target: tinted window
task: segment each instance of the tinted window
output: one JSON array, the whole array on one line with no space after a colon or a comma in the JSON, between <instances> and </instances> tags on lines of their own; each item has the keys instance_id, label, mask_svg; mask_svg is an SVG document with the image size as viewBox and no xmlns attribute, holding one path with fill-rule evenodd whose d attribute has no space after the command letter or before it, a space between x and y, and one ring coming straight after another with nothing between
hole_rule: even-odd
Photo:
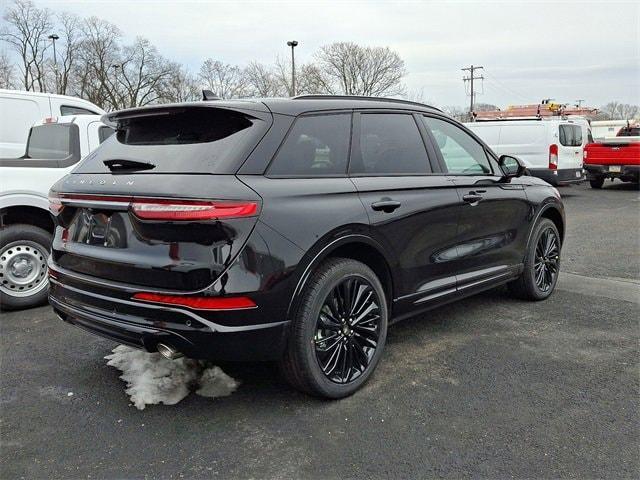
<instances>
[{"instance_id":1,"label":"tinted window","mask_svg":"<svg viewBox=\"0 0 640 480\"><path fill-rule=\"evenodd\" d=\"M559 140L562 146L582 146L582 130L580 126L572 125L559 125Z\"/></svg>"},{"instance_id":2,"label":"tinted window","mask_svg":"<svg viewBox=\"0 0 640 480\"><path fill-rule=\"evenodd\" d=\"M70 128L70 125L58 124L50 124L46 125L32 127L28 142L26 154L27 158L36 159L64 159L71 156L72 152Z\"/></svg>"},{"instance_id":3,"label":"tinted window","mask_svg":"<svg viewBox=\"0 0 640 480\"><path fill-rule=\"evenodd\" d=\"M360 155L354 156L351 163L351 173L370 175L385 175L424 174L430 171L426 149L413 116L408 114L362 114L360 125Z\"/></svg>"},{"instance_id":4,"label":"tinted window","mask_svg":"<svg viewBox=\"0 0 640 480\"><path fill-rule=\"evenodd\" d=\"M159 108L158 110L143 111L137 116L118 118L116 115L117 129L116 134L111 136L78 166L77 173L101 173L109 171L103 162L108 160L125 158L134 161L149 162L156 166L146 174L165 173L215 173L235 171L264 134L268 124L261 120L238 111L206 107Z\"/></svg>"},{"instance_id":5,"label":"tinted window","mask_svg":"<svg viewBox=\"0 0 640 480\"><path fill-rule=\"evenodd\" d=\"M488 158L483 146L465 131L450 122L430 117L423 117L426 125L431 131L436 141L436 145L439 149L441 153L449 173L458 174L479 175L490 174L492 171Z\"/></svg>"},{"instance_id":6,"label":"tinted window","mask_svg":"<svg viewBox=\"0 0 640 480\"><path fill-rule=\"evenodd\" d=\"M350 142L351 114L335 114L331 115L310 116L298 118L270 166L268 171L268 175L299 176L307 177L345 174L348 160Z\"/></svg>"},{"instance_id":7,"label":"tinted window","mask_svg":"<svg viewBox=\"0 0 640 480\"><path fill-rule=\"evenodd\" d=\"M83 108L74 106L62 105L61 104L60 109L61 115L97 115L100 113Z\"/></svg>"},{"instance_id":8,"label":"tinted window","mask_svg":"<svg viewBox=\"0 0 640 480\"><path fill-rule=\"evenodd\" d=\"M99 143L103 142L108 138L116 132L113 128L105 126L101 126L98 130Z\"/></svg>"}]
</instances>

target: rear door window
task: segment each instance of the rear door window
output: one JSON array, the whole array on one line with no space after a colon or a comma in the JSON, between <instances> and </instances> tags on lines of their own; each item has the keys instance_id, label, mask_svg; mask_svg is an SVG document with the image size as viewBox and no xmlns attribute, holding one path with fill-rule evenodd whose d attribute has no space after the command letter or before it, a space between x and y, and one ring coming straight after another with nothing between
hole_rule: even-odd
<instances>
[{"instance_id":1,"label":"rear door window","mask_svg":"<svg viewBox=\"0 0 640 480\"><path fill-rule=\"evenodd\" d=\"M350 173L368 176L397 175L423 175L431 172L426 148L419 130L412 114L372 113L364 113L360 118L359 154L351 159Z\"/></svg>"},{"instance_id":2,"label":"rear door window","mask_svg":"<svg viewBox=\"0 0 640 480\"><path fill-rule=\"evenodd\" d=\"M71 133L71 125L67 124L49 124L32 127L27 146L26 157L30 159L47 159L56 160L65 159L71 156L73 152Z\"/></svg>"},{"instance_id":3,"label":"rear door window","mask_svg":"<svg viewBox=\"0 0 640 480\"><path fill-rule=\"evenodd\" d=\"M235 172L269 127L267 122L244 112L208 107L199 107L158 108L147 111L141 110L129 116L115 117L116 124L116 133L107 138L108 130L100 131L102 145L85 159L77 169L77 173L105 173L110 171L103 162L110 160L127 160L152 164L153 168L144 171L148 174L161 173L230 173Z\"/></svg>"},{"instance_id":4,"label":"rear door window","mask_svg":"<svg viewBox=\"0 0 640 480\"><path fill-rule=\"evenodd\" d=\"M333 114L309 116L305 116L298 118L272 162L267 172L267 176L289 176L306 177L329 176L341 176L346 174L349 153L351 124L351 114Z\"/></svg>"},{"instance_id":5,"label":"rear door window","mask_svg":"<svg viewBox=\"0 0 640 480\"><path fill-rule=\"evenodd\" d=\"M574 125L559 125L559 140L562 145L571 147L578 146L582 146L582 130L580 126Z\"/></svg>"}]
</instances>

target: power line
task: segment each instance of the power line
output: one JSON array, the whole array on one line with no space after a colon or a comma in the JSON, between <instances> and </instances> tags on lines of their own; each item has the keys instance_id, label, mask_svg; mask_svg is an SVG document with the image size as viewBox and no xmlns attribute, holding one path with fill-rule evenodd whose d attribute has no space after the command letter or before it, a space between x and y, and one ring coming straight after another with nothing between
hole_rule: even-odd
<instances>
[{"instance_id":1,"label":"power line","mask_svg":"<svg viewBox=\"0 0 640 480\"><path fill-rule=\"evenodd\" d=\"M487 80L492 83L497 87L501 89L507 93L527 102L531 100L529 97L522 94L507 85L493 76L493 75L488 74L485 70L484 74Z\"/></svg>"},{"instance_id":2,"label":"power line","mask_svg":"<svg viewBox=\"0 0 640 480\"><path fill-rule=\"evenodd\" d=\"M482 76L475 76L474 73L475 71L483 69L483 66L476 66L472 65L469 67L460 69L463 71L469 71L469 76L463 78L465 85L468 80L470 83L470 108L469 113L472 121L473 120L474 102L475 98L474 85L474 80L482 80L485 78Z\"/></svg>"}]
</instances>

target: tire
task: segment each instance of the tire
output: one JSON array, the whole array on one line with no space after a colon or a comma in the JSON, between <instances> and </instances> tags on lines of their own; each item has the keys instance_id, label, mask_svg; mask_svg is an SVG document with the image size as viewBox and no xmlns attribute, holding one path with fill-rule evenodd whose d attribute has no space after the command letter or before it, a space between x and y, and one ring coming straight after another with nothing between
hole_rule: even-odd
<instances>
[{"instance_id":1,"label":"tire","mask_svg":"<svg viewBox=\"0 0 640 480\"><path fill-rule=\"evenodd\" d=\"M385 345L388 321L388 308L383 286L373 271L363 263L351 259L335 258L322 263L311 276L300 297L291 323L287 348L280 364L281 370L287 380L294 388L311 395L334 399L349 396L359 389L371 376L379 361ZM350 297L356 301L343 302L344 312L350 311L345 322L340 323L339 308L328 306L337 293L350 292L354 295L342 293L342 298ZM371 340L377 333L377 341ZM365 316L361 311L370 311ZM349 362L349 369L344 367ZM358 362L352 365L349 361Z\"/></svg>"},{"instance_id":2,"label":"tire","mask_svg":"<svg viewBox=\"0 0 640 480\"><path fill-rule=\"evenodd\" d=\"M590 180L590 186L595 189L601 189L605 181L605 178L601 176Z\"/></svg>"},{"instance_id":3,"label":"tire","mask_svg":"<svg viewBox=\"0 0 640 480\"><path fill-rule=\"evenodd\" d=\"M51 234L45 230L31 225L21 224L15 224L0 229L0 310L13 310L33 307L46 303L48 290L48 281L46 264L52 239Z\"/></svg>"},{"instance_id":4,"label":"tire","mask_svg":"<svg viewBox=\"0 0 640 480\"><path fill-rule=\"evenodd\" d=\"M560 269L560 259L561 245L560 236L557 228L553 222L546 218L541 218L535 226L531 238L524 264L524 270L521 276L516 280L508 284L509 289L514 296L521 299L537 301L544 300L550 296L553 292L557 283ZM543 238L546 234L552 235L555 240L555 249L546 254L544 251L545 241ZM538 281L538 274L541 269L547 269L551 272L549 276L545 275L542 283L547 285L541 285ZM548 258L548 260L540 260L539 253L543 253L543 256ZM539 243L542 243L542 250L538 251Z\"/></svg>"}]
</instances>

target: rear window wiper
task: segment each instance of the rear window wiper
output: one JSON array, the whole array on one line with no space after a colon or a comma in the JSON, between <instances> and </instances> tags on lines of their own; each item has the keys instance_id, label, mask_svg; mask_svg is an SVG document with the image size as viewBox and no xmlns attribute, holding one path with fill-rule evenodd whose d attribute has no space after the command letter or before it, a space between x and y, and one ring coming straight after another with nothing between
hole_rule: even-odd
<instances>
[{"instance_id":1,"label":"rear window wiper","mask_svg":"<svg viewBox=\"0 0 640 480\"><path fill-rule=\"evenodd\" d=\"M111 160L106 160L102 162L112 171L133 171L148 170L152 169L157 166L151 163L131 160L117 159Z\"/></svg>"}]
</instances>

